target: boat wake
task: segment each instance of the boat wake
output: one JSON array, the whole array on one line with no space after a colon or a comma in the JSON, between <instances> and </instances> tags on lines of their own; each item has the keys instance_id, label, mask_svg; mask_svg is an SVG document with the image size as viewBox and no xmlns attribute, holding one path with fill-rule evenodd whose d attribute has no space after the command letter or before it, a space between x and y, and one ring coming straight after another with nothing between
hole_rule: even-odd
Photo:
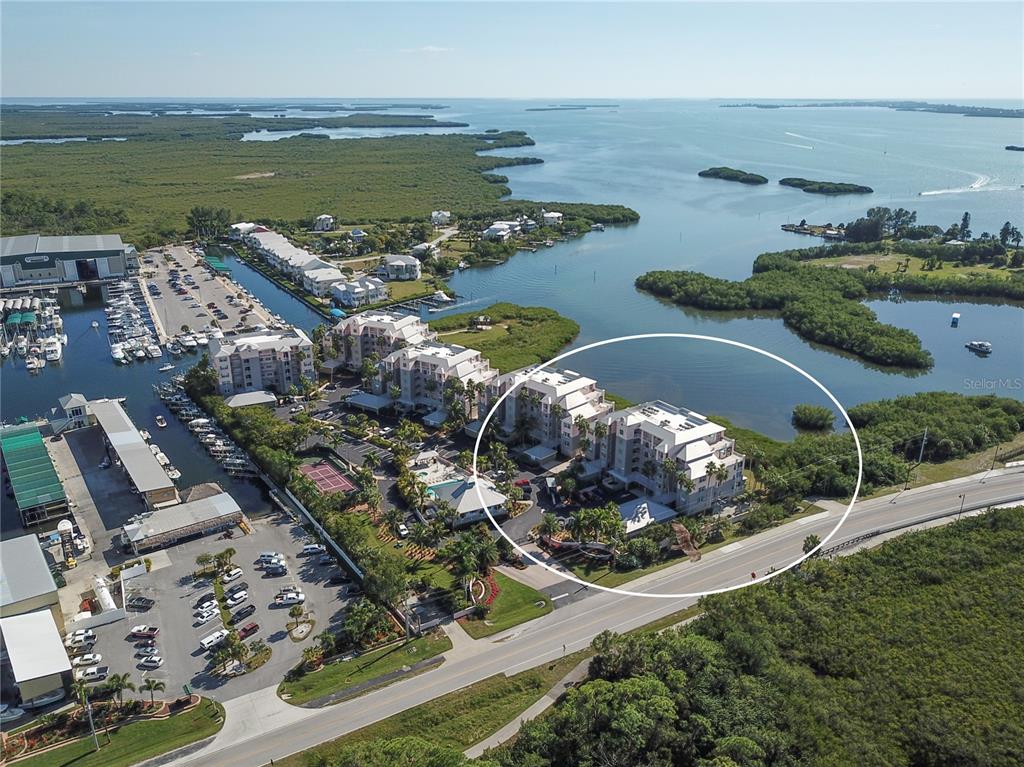
<instances>
[{"instance_id":1,"label":"boat wake","mask_svg":"<svg viewBox=\"0 0 1024 767\"><path fill-rule=\"evenodd\" d=\"M952 194L958 194L983 191L1010 191L1016 188L1011 186L992 185L993 178L989 176L980 174L971 174L975 176L975 181L968 186L936 190L932 190L920 192L918 196L930 196Z\"/></svg>"}]
</instances>

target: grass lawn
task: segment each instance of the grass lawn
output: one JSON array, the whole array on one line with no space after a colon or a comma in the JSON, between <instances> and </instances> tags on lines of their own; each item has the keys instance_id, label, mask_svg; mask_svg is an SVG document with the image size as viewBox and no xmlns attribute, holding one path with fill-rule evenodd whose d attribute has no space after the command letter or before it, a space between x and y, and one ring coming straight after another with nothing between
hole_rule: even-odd
<instances>
[{"instance_id":1,"label":"grass lawn","mask_svg":"<svg viewBox=\"0 0 1024 767\"><path fill-rule=\"evenodd\" d=\"M427 577L436 588L443 590L450 590L456 586L456 580L448 570L440 561L416 560L410 557L406 557L407 567L411 578L416 579ZM360 512L349 512L357 514L361 522L365 540L368 545L376 548L405 554L406 549L396 549L394 543L387 543L377 537L378 528L373 524L368 515Z\"/></svg>"},{"instance_id":2,"label":"grass lawn","mask_svg":"<svg viewBox=\"0 0 1024 767\"><path fill-rule=\"evenodd\" d=\"M477 349L502 373L552 359L577 336L580 327L573 320L563 317L553 310L540 307L524 307L509 303L499 303L487 308L448 316L428 323L441 335L442 341ZM493 323L492 329L484 331L468 330L471 320L480 315L489 316Z\"/></svg>"},{"instance_id":3,"label":"grass lawn","mask_svg":"<svg viewBox=\"0 0 1024 767\"><path fill-rule=\"evenodd\" d=\"M434 657L451 649L451 642L443 632L436 631L411 642L370 652L350 661L333 663L316 672L310 673L294 681L286 681L279 684L278 695L289 696L286 701L294 705L299 705L392 672L425 659Z\"/></svg>"},{"instance_id":4,"label":"grass lawn","mask_svg":"<svg viewBox=\"0 0 1024 767\"><path fill-rule=\"evenodd\" d=\"M884 253L842 256L810 260L803 262L808 265L853 268L862 269L874 264L881 272L897 272L897 267L909 258L908 274L940 277L978 275L1002 277L1008 279L1022 270L1017 269L997 268L981 265L955 267L950 263L944 263L942 269L930 271L924 269L925 259L914 256L907 256L893 251L893 253Z\"/></svg>"},{"instance_id":5,"label":"grass lawn","mask_svg":"<svg viewBox=\"0 0 1024 767\"><path fill-rule=\"evenodd\" d=\"M388 283L390 294L392 300L399 300L427 294L431 294L439 288L435 286L433 279L419 279L421 280L398 281L392 281ZM440 288L444 288L443 283Z\"/></svg>"},{"instance_id":6,"label":"grass lawn","mask_svg":"<svg viewBox=\"0 0 1024 767\"><path fill-rule=\"evenodd\" d=\"M109 745L103 733L99 732L100 752L93 752L93 740L89 738L17 763L26 767L126 767L211 736L221 729L223 721L223 707L208 699L191 711L160 721L149 721L130 724L111 734Z\"/></svg>"},{"instance_id":7,"label":"grass lawn","mask_svg":"<svg viewBox=\"0 0 1024 767\"><path fill-rule=\"evenodd\" d=\"M471 637L477 639L488 636L524 622L551 612L553 606L550 599L540 592L496 571L494 577L500 591L489 612L486 620L474 620L464 619L459 622ZM542 608L535 604L543 600Z\"/></svg>"},{"instance_id":8,"label":"grass lawn","mask_svg":"<svg viewBox=\"0 0 1024 767\"><path fill-rule=\"evenodd\" d=\"M547 692L581 661L593 653L588 649L569 655L564 658L512 676L497 675L403 712L305 752L274 762L277 767L306 767L310 758L322 755L327 761L343 747L359 742L415 735L430 742L463 750L487 737L515 718Z\"/></svg>"}]
</instances>

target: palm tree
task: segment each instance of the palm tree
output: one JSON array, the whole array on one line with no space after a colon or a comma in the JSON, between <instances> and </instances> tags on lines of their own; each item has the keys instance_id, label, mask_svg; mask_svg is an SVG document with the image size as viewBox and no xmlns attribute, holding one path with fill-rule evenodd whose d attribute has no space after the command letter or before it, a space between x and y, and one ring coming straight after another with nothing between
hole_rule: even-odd
<instances>
[{"instance_id":1,"label":"palm tree","mask_svg":"<svg viewBox=\"0 0 1024 767\"><path fill-rule=\"evenodd\" d=\"M120 674L110 674L105 684L106 689L110 691L118 700L118 709L122 708L123 700L123 694L125 690L136 691L136 685L130 681L130 676L128 673Z\"/></svg>"},{"instance_id":2,"label":"palm tree","mask_svg":"<svg viewBox=\"0 0 1024 767\"><path fill-rule=\"evenodd\" d=\"M381 460L379 454L375 452L368 452L363 458L363 466L371 470L378 468L381 464Z\"/></svg>"},{"instance_id":3,"label":"palm tree","mask_svg":"<svg viewBox=\"0 0 1024 767\"><path fill-rule=\"evenodd\" d=\"M155 701L155 692L159 691L163 691L167 688L165 682L152 677L147 677L144 681L139 689L144 692L149 692L151 700L151 705L153 705Z\"/></svg>"},{"instance_id":4,"label":"palm tree","mask_svg":"<svg viewBox=\"0 0 1024 767\"><path fill-rule=\"evenodd\" d=\"M555 514L548 512L543 514L542 518L537 527L538 534L543 535L551 535L558 531L559 527L558 519Z\"/></svg>"},{"instance_id":5,"label":"palm tree","mask_svg":"<svg viewBox=\"0 0 1024 767\"><path fill-rule=\"evenodd\" d=\"M304 615L304 607L298 604L291 607L288 613L290 617L294 619L297 624Z\"/></svg>"},{"instance_id":6,"label":"palm tree","mask_svg":"<svg viewBox=\"0 0 1024 767\"><path fill-rule=\"evenodd\" d=\"M496 542L489 535L478 539L475 554L478 571L483 575L487 574L493 566L497 564L500 559L500 554Z\"/></svg>"},{"instance_id":7,"label":"palm tree","mask_svg":"<svg viewBox=\"0 0 1024 767\"><path fill-rule=\"evenodd\" d=\"M595 445L597 449L595 451L595 458L599 457L603 451L604 444L609 432L609 428L607 424L600 422L595 423L593 428Z\"/></svg>"},{"instance_id":8,"label":"palm tree","mask_svg":"<svg viewBox=\"0 0 1024 767\"><path fill-rule=\"evenodd\" d=\"M74 679L71 684L71 690L74 697L79 701L83 708L83 712L88 721L94 745L94 751L99 751L99 744L93 720L91 704L88 697L89 688L87 683L83 680Z\"/></svg>"},{"instance_id":9,"label":"palm tree","mask_svg":"<svg viewBox=\"0 0 1024 767\"><path fill-rule=\"evenodd\" d=\"M196 557L195 562L197 566L201 571L205 571L213 561L213 557L209 552L204 552Z\"/></svg>"}]
</instances>

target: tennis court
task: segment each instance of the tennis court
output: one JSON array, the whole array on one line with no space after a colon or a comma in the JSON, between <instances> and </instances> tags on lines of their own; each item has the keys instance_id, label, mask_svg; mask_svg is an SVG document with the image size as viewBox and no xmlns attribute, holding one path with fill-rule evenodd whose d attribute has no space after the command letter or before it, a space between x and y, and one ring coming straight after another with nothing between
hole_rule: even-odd
<instances>
[{"instance_id":1,"label":"tennis court","mask_svg":"<svg viewBox=\"0 0 1024 767\"><path fill-rule=\"evenodd\" d=\"M299 471L312 480L317 486L321 493L349 492L355 489L355 485L333 465L325 461L312 464L304 464L299 467Z\"/></svg>"}]
</instances>

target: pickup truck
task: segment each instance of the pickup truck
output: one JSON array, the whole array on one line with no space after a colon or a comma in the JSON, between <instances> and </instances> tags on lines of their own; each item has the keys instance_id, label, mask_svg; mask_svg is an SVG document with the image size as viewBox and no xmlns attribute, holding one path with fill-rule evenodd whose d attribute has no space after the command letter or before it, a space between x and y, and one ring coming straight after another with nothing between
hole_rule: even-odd
<instances>
[{"instance_id":1,"label":"pickup truck","mask_svg":"<svg viewBox=\"0 0 1024 767\"><path fill-rule=\"evenodd\" d=\"M276 605L292 605L304 603L305 599L304 593L300 591L290 591L276 595L275 600L274 599Z\"/></svg>"},{"instance_id":2,"label":"pickup truck","mask_svg":"<svg viewBox=\"0 0 1024 767\"><path fill-rule=\"evenodd\" d=\"M90 666L92 667L82 668L75 672L75 679L89 682L102 680L106 678L109 670L109 666Z\"/></svg>"},{"instance_id":3,"label":"pickup truck","mask_svg":"<svg viewBox=\"0 0 1024 767\"><path fill-rule=\"evenodd\" d=\"M131 629L130 634L132 638L154 638L159 632L159 627L146 625L136 625Z\"/></svg>"}]
</instances>

